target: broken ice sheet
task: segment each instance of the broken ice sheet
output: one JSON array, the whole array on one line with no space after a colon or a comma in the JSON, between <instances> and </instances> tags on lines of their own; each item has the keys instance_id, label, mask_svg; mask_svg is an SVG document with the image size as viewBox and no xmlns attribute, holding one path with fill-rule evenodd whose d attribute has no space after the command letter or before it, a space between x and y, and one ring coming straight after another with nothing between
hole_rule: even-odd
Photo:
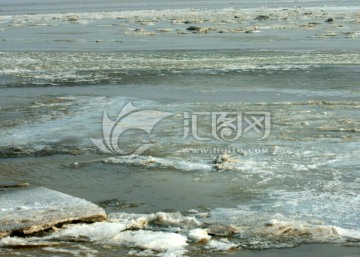
<instances>
[{"instance_id":1,"label":"broken ice sheet","mask_svg":"<svg viewBox=\"0 0 360 257\"><path fill-rule=\"evenodd\" d=\"M174 256L181 256L186 251L185 248L188 245L186 236L180 234L169 232L142 230L126 230L131 228L133 223L130 221L119 223L101 222L93 224L78 224L70 226L64 230L56 232L53 234L47 237L47 239L56 240L75 241L80 240L87 240L93 243L104 245L122 246L165 253Z\"/></svg>"},{"instance_id":2,"label":"broken ice sheet","mask_svg":"<svg viewBox=\"0 0 360 257\"><path fill-rule=\"evenodd\" d=\"M45 230L53 226L74 221L100 221L106 219L106 215L103 209L88 201L42 187L37 188L21 189L5 191L0 192L0 238L5 237L13 233L26 235Z\"/></svg>"}]
</instances>

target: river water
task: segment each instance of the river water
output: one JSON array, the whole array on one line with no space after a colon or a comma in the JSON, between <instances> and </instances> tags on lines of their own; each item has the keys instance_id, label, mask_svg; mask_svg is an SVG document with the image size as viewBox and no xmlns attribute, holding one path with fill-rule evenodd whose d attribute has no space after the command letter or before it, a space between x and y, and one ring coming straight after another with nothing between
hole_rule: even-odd
<instances>
[{"instance_id":1,"label":"river water","mask_svg":"<svg viewBox=\"0 0 360 257\"><path fill-rule=\"evenodd\" d=\"M61 246L19 249L9 248L11 239L1 240L0 256L205 256L223 254L242 256L301 256L304 251L315 256L357 256L359 250L360 228L359 165L360 54L359 41L360 7L356 1L329 2L325 1L225 1L220 4L216 1L108 1L100 3L96 1L64 1L60 4L49 1L26 1L0 2L0 181L28 182L33 186L43 186L97 203L109 212L109 227L100 225L64 228L47 238L28 238L28 242L35 240L61 240ZM113 234L113 228L138 219L146 220L145 225ZM191 236L193 229L205 229L212 237L211 241L198 243ZM214 232L214 224L221 227L221 232ZM79 243L72 242L79 237L87 239ZM288 249L306 243L320 243Z\"/></svg>"}]
</instances>

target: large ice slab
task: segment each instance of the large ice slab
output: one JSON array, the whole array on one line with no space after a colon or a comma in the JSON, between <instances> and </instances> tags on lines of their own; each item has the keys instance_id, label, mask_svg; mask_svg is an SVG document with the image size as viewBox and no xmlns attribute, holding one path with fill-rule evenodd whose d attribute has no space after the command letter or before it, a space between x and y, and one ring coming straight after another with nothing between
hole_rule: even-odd
<instances>
[{"instance_id":1,"label":"large ice slab","mask_svg":"<svg viewBox=\"0 0 360 257\"><path fill-rule=\"evenodd\" d=\"M55 225L75 221L100 221L106 219L106 214L104 210L96 205L85 200L78 198L42 187L37 188L19 189L0 192L0 238L7 236L13 233L30 234L49 228Z\"/></svg>"}]
</instances>

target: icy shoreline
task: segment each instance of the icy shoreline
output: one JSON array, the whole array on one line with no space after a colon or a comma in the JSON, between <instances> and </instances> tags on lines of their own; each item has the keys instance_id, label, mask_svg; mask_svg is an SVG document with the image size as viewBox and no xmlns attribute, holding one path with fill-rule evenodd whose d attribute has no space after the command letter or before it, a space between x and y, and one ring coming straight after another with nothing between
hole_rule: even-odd
<instances>
[{"instance_id":1,"label":"icy shoreline","mask_svg":"<svg viewBox=\"0 0 360 257\"><path fill-rule=\"evenodd\" d=\"M196 210L190 210L186 213L182 214L178 212L173 213L159 212L148 214L111 213L106 217L104 211L95 205L77 198L44 188L32 188L2 193L0 197L1 209L0 215L1 233L0 248L45 247L58 247L61 241L63 246L68 242L88 242L94 244L126 247L130 250L129 254L152 256L182 256L186 253L189 246L194 247L198 250L210 252L225 252L230 250L253 249L265 249L291 247L305 243L344 243L358 241L360 237L359 231L320 224L313 224L287 218L278 214L274 215L279 219L259 216L255 227L246 226L246 220L241 220L241 216L252 215L244 210L240 213L230 209L217 209L207 212L200 212ZM50 228L43 236L36 235L28 237L29 235ZM77 219L81 224L70 224ZM90 225L83 222L95 222ZM18 237L23 234L27 237Z\"/></svg>"}]
</instances>

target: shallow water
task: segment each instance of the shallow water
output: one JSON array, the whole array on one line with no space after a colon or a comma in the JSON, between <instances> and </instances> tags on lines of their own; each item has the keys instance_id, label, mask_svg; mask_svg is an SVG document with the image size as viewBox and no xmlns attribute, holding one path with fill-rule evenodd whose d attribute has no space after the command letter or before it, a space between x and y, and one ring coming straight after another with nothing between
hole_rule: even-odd
<instances>
[{"instance_id":1,"label":"shallow water","mask_svg":"<svg viewBox=\"0 0 360 257\"><path fill-rule=\"evenodd\" d=\"M116 236L99 225L89 225L89 234L76 227L64 228L52 238L28 238L27 244L41 240L61 240L65 245L32 249L3 248L11 246L12 241L0 240L0 255L46 256L50 255L119 256L142 254L149 256L157 255L216 256L220 254L231 254L235 256L302 256L303 251L314 256L358 256L360 235L359 210L359 153L360 63L358 30L360 8L355 1L342 2L342 6L327 1L243 3L224 3L221 10L215 1L199 1L192 7L187 2L169 1L159 7L159 2L144 2L108 1L101 7L94 2L79 10L79 3L64 2L58 6L38 1L36 5L25 6L24 0L1 6L0 19L0 164L0 181L28 182L33 186L43 186L97 203L115 216L127 213L161 215L166 212L170 220L181 212L185 219L195 219L200 223L185 226L180 221L169 224L167 219L148 224L137 230L120 231ZM213 224L236 227L237 231L226 236L215 234L210 242L197 243L191 241L190 231L194 229L212 229ZM111 220L114 227L129 223L134 217ZM164 249L158 247L162 239L179 245ZM188 31L189 25L209 29L206 33ZM146 146L140 157L118 153L131 153ZM70 243L79 235L88 239L81 243ZM314 244L288 249L280 249L309 243ZM135 233L140 240L134 240L131 233ZM324 22L330 17L334 18L334 22ZM72 239L63 236L71 232ZM221 246L233 248L223 251ZM184 239L189 244L183 247ZM259 15L270 17L259 19Z\"/></svg>"}]
</instances>

